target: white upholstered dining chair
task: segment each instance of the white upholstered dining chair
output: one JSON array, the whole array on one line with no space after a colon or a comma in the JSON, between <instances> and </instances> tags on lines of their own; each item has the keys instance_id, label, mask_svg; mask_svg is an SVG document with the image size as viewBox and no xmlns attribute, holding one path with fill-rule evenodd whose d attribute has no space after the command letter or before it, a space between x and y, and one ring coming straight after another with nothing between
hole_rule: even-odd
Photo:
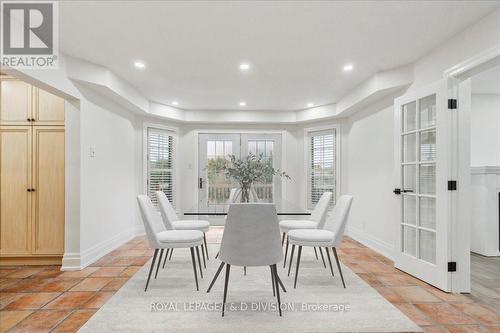
<instances>
[{"instance_id":1,"label":"white upholstered dining chair","mask_svg":"<svg viewBox=\"0 0 500 333\"><path fill-rule=\"evenodd\" d=\"M161 219L150 199L147 195L139 195L137 198L148 241L150 246L155 249L146 284L145 291L147 291L153 268L158 258L155 276L156 279L164 250L167 249L166 255L168 255L168 250L172 250L175 248L190 248L196 286L199 291L194 252L195 248L198 259L198 264L200 268L200 274L202 274L201 269L201 265L198 246L203 246L203 232L196 230L167 230L164 225Z\"/></svg>"},{"instance_id":2,"label":"white upholstered dining chair","mask_svg":"<svg viewBox=\"0 0 500 333\"><path fill-rule=\"evenodd\" d=\"M158 199L158 206L165 226L167 230L197 230L203 233L204 248L202 245L202 253L204 265L206 268L205 257L206 252L206 258L209 259L208 254L208 250L205 233L209 231L210 223L206 220L180 220L168 198L163 191L155 191ZM167 257L165 257L163 267L165 267ZM170 258L172 255L173 249L170 252Z\"/></svg>"},{"instance_id":3,"label":"white upholstered dining chair","mask_svg":"<svg viewBox=\"0 0 500 333\"><path fill-rule=\"evenodd\" d=\"M332 192L324 192L313 210L309 218L305 220L283 220L279 223L282 234L282 244L284 243L286 234L291 230L302 229L323 229L325 224L326 219L330 202L332 197ZM286 244L284 261L283 262L283 269L286 265L286 261L288 252L289 243L287 240ZM326 268L326 264L324 258L321 248L319 248L324 267ZM316 259L318 259L316 248L315 246L314 249L316 255Z\"/></svg>"},{"instance_id":4,"label":"white upholstered dining chair","mask_svg":"<svg viewBox=\"0 0 500 333\"><path fill-rule=\"evenodd\" d=\"M276 209L274 204L254 203L238 203L230 205L220 249L219 259L222 261L207 291L210 292L223 267L226 266L222 314L224 316L230 270L232 265L241 266L269 266L271 271L271 280L273 287L273 291L277 297L279 312L281 317L280 298L279 289L286 291L278 275L276 264L283 259L282 247L280 243L279 227Z\"/></svg>"},{"instance_id":5,"label":"white upholstered dining chair","mask_svg":"<svg viewBox=\"0 0 500 333\"><path fill-rule=\"evenodd\" d=\"M303 246L314 247L324 247L327 254L332 276L334 275L329 252L329 247L333 251L344 289L346 287L336 249L341 244L353 199L351 195L342 195L338 200L332 211L330 216L327 221L325 229L302 229L292 230L288 232L288 240L292 246L288 275L290 273L295 247L298 246L298 251L295 275L294 288L296 288L298 274L302 249Z\"/></svg>"}]
</instances>

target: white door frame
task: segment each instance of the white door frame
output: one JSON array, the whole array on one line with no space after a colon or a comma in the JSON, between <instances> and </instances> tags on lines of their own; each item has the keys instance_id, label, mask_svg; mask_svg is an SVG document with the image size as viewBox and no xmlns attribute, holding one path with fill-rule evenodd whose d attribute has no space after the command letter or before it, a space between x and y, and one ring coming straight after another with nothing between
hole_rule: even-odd
<instances>
[{"instance_id":1,"label":"white door frame","mask_svg":"<svg viewBox=\"0 0 500 333\"><path fill-rule=\"evenodd\" d=\"M457 99L457 109L451 109L458 133L454 133L456 145L453 150L453 160L456 167L452 172L457 181L457 187L456 196L452 197L451 207L454 217L450 237L451 260L457 262L457 271L451 275L452 292L458 293L463 292L470 292L470 227L471 212L470 199L470 172L470 105L471 101L470 78L476 74L500 64L500 43L462 62L455 65L444 71L443 76L449 83L451 98Z\"/></svg>"},{"instance_id":2,"label":"white door frame","mask_svg":"<svg viewBox=\"0 0 500 333\"><path fill-rule=\"evenodd\" d=\"M218 133L223 134L277 134L281 135L281 166L284 166L287 157L286 150L286 130L264 130L234 129L226 129L202 129L194 130L194 147L193 151L194 157L194 173L197 179L199 174L199 163L198 150L199 134L214 134ZM195 199L193 204L198 204L199 200L198 190L198 178L194 185L193 191ZM286 183L282 178L282 200L287 200L286 195Z\"/></svg>"}]
</instances>

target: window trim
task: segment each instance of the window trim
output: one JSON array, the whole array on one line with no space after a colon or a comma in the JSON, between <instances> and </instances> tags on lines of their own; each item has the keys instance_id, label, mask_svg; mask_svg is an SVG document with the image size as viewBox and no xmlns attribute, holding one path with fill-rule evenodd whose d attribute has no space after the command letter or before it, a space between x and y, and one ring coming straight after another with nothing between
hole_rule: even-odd
<instances>
[{"instance_id":1,"label":"window trim","mask_svg":"<svg viewBox=\"0 0 500 333\"><path fill-rule=\"evenodd\" d=\"M142 141L143 162L142 167L143 176L142 185L143 193L148 195L148 129L153 129L167 132L172 134L173 139L173 143L174 159L172 169L173 167L173 200L172 204L176 210L180 205L180 201L181 199L179 193L178 181L179 177L178 170L179 170L178 165L179 161L178 160L178 128L167 126L160 124L155 123L143 122L143 127L142 131L143 136Z\"/></svg>"},{"instance_id":2,"label":"window trim","mask_svg":"<svg viewBox=\"0 0 500 333\"><path fill-rule=\"evenodd\" d=\"M342 133L340 124L330 124L332 125L319 126L307 128L304 128L304 168L306 175L304 178L303 188L306 189L304 197L304 207L309 210L311 210L310 203L310 195L311 185L310 181L311 175L311 157L310 153L311 149L311 145L310 141L311 133L323 131L334 130L335 132L335 191L334 195L337 200L341 192L341 175L342 171L341 166L342 153L341 146L341 141Z\"/></svg>"}]
</instances>

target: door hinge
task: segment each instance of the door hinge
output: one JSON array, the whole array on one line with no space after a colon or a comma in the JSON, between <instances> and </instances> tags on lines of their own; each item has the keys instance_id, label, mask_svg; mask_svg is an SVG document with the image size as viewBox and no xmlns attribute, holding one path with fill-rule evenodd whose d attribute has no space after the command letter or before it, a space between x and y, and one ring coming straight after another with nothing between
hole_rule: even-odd
<instances>
[{"instance_id":1,"label":"door hinge","mask_svg":"<svg viewBox=\"0 0 500 333\"><path fill-rule=\"evenodd\" d=\"M456 272L457 268L457 263L455 262L448 262L448 272Z\"/></svg>"},{"instance_id":2,"label":"door hinge","mask_svg":"<svg viewBox=\"0 0 500 333\"><path fill-rule=\"evenodd\" d=\"M448 189L449 191L453 191L457 190L457 181L453 180L449 180L448 183Z\"/></svg>"},{"instance_id":3,"label":"door hinge","mask_svg":"<svg viewBox=\"0 0 500 333\"><path fill-rule=\"evenodd\" d=\"M457 99L448 99L448 109L457 109Z\"/></svg>"}]
</instances>

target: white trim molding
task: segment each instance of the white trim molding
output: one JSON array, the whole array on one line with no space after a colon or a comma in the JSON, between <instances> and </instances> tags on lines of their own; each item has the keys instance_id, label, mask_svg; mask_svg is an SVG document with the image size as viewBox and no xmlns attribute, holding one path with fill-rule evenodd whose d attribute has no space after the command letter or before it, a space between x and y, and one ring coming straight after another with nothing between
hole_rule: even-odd
<instances>
[{"instance_id":1,"label":"white trim molding","mask_svg":"<svg viewBox=\"0 0 500 333\"><path fill-rule=\"evenodd\" d=\"M93 246L85 251L78 253L65 253L63 257L61 271L69 271L80 270L86 267L100 259L107 254L136 237L143 234L144 230L139 225L118 234L113 237Z\"/></svg>"},{"instance_id":2,"label":"white trim molding","mask_svg":"<svg viewBox=\"0 0 500 333\"><path fill-rule=\"evenodd\" d=\"M391 260L394 260L394 246L391 244L378 239L358 228L348 226L346 228L346 235L368 247L373 250L381 254Z\"/></svg>"}]
</instances>

